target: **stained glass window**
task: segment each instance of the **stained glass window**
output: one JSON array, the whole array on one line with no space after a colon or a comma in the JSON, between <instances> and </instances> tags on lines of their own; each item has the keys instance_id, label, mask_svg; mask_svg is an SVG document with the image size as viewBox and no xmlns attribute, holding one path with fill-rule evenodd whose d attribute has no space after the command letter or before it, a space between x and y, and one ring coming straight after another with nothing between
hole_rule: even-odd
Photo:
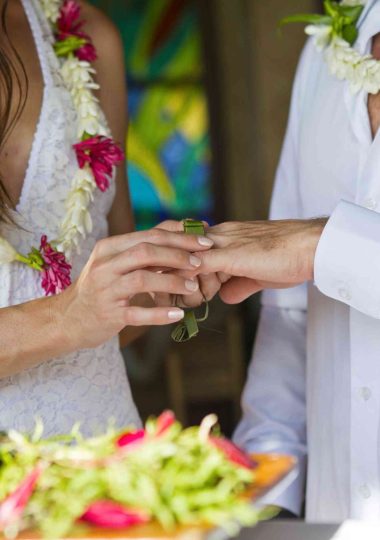
<instances>
[{"instance_id":1,"label":"stained glass window","mask_svg":"<svg viewBox=\"0 0 380 540\"><path fill-rule=\"evenodd\" d=\"M193 217L209 220L213 207L210 173L211 157L209 135L207 101L202 81L203 67L198 19L194 1L189 0L96 0L96 4L105 9L116 23L121 31L125 46L129 95L129 113L130 127L128 141L128 168L132 200L139 229L148 227L163 219Z\"/></svg>"}]
</instances>

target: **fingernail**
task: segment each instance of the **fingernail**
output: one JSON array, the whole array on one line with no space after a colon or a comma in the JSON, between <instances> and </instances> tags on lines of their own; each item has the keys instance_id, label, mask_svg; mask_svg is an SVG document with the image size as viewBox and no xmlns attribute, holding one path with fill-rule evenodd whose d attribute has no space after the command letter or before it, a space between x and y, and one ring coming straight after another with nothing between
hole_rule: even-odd
<instances>
[{"instance_id":1,"label":"fingernail","mask_svg":"<svg viewBox=\"0 0 380 540\"><path fill-rule=\"evenodd\" d=\"M193 255L191 255L190 258L190 264L195 267L199 267L200 266L202 261L197 257Z\"/></svg>"},{"instance_id":2,"label":"fingernail","mask_svg":"<svg viewBox=\"0 0 380 540\"><path fill-rule=\"evenodd\" d=\"M168 318L172 320L179 320L183 318L184 316L184 311L181 309L173 309L168 312Z\"/></svg>"},{"instance_id":3,"label":"fingernail","mask_svg":"<svg viewBox=\"0 0 380 540\"><path fill-rule=\"evenodd\" d=\"M198 290L199 286L197 281L190 280L186 280L185 285L188 290L192 292L194 292Z\"/></svg>"},{"instance_id":4,"label":"fingernail","mask_svg":"<svg viewBox=\"0 0 380 540\"><path fill-rule=\"evenodd\" d=\"M204 236L199 236L198 238L198 242L200 245L210 247L214 245L214 242L210 239Z\"/></svg>"}]
</instances>

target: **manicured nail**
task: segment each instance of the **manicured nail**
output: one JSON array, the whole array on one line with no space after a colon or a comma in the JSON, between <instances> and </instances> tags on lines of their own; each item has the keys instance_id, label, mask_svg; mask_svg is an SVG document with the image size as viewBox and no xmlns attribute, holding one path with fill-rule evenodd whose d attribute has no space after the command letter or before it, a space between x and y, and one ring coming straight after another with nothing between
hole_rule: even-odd
<instances>
[{"instance_id":1,"label":"manicured nail","mask_svg":"<svg viewBox=\"0 0 380 540\"><path fill-rule=\"evenodd\" d=\"M199 267L201 265L202 261L197 257L193 255L191 255L190 258L190 264L195 267Z\"/></svg>"},{"instance_id":2,"label":"manicured nail","mask_svg":"<svg viewBox=\"0 0 380 540\"><path fill-rule=\"evenodd\" d=\"M168 318L172 320L179 320L183 318L184 316L184 311L181 309L173 309L168 312Z\"/></svg>"},{"instance_id":3,"label":"manicured nail","mask_svg":"<svg viewBox=\"0 0 380 540\"><path fill-rule=\"evenodd\" d=\"M199 286L197 281L190 280L186 280L185 285L188 290L192 292L194 292L198 290Z\"/></svg>"},{"instance_id":4,"label":"manicured nail","mask_svg":"<svg viewBox=\"0 0 380 540\"><path fill-rule=\"evenodd\" d=\"M214 244L214 242L210 239L204 236L198 236L198 243L203 246L210 247L212 247Z\"/></svg>"}]
</instances>

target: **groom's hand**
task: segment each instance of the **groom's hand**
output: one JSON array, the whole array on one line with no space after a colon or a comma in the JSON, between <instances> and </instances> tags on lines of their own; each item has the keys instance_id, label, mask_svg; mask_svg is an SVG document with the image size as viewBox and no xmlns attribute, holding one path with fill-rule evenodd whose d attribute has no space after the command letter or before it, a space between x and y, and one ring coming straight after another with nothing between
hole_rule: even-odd
<instances>
[{"instance_id":1,"label":"groom's hand","mask_svg":"<svg viewBox=\"0 0 380 540\"><path fill-rule=\"evenodd\" d=\"M214 241L214 248L206 252L197 254L202 260L202 272L210 274L217 273L222 284L220 296L227 303L238 303L255 293L265 288L288 288L312 279L315 254L318 243L327 219L314 219L312 220L297 220L246 222L227 222L208 229L206 235Z\"/></svg>"}]
</instances>

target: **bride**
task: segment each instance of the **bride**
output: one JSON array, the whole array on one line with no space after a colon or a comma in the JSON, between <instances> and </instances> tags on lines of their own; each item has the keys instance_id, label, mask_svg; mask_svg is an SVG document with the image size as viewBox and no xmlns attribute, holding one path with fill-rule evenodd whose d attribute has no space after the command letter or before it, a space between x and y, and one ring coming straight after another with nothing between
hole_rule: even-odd
<instances>
[{"instance_id":1,"label":"bride","mask_svg":"<svg viewBox=\"0 0 380 540\"><path fill-rule=\"evenodd\" d=\"M183 277L202 263L192 252L209 249L213 242L205 238L178 234L172 224L144 232L133 232L133 223L120 147L114 141L125 141L125 90L122 47L116 29L99 11L84 2L51 0L0 0L2 23L0 34L0 382L0 429L31 430L37 417L42 418L47 435L67 431L80 419L84 433L99 430L113 417L117 425L139 422L126 377L117 334L124 329L126 340L132 340L134 326L167 324L183 318L183 310L172 306L169 294L184 295L194 304L200 301L198 280ZM154 269L176 268L179 272L157 273ZM160 305L154 306L150 299L159 292ZM134 306L131 299L139 293L152 293L137 298Z\"/></svg>"}]
</instances>

